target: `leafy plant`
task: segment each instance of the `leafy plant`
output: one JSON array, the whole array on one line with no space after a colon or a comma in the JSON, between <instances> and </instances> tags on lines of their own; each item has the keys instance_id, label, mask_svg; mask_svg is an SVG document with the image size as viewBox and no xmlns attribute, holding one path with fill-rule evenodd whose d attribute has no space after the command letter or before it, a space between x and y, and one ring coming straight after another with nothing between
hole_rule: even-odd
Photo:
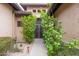
<instances>
[{"instance_id":1,"label":"leafy plant","mask_svg":"<svg viewBox=\"0 0 79 59\"><path fill-rule=\"evenodd\" d=\"M30 16L23 16L22 19L22 24L23 32L22 30L23 35L23 39L24 38L26 42L31 43L33 41L35 34L34 35L35 31L35 26L36 22L35 24L36 20L36 17L32 15L28 15Z\"/></svg>"},{"instance_id":2,"label":"leafy plant","mask_svg":"<svg viewBox=\"0 0 79 59\"><path fill-rule=\"evenodd\" d=\"M66 42L63 43L62 48L62 49L58 51L58 55L61 56L79 56L79 49L76 47L79 45L79 41L75 39L70 42L64 43Z\"/></svg>"},{"instance_id":3,"label":"leafy plant","mask_svg":"<svg viewBox=\"0 0 79 59\"><path fill-rule=\"evenodd\" d=\"M14 42L12 38L8 37L0 37L0 55L4 55L5 53L11 49L11 45L12 47Z\"/></svg>"},{"instance_id":4,"label":"leafy plant","mask_svg":"<svg viewBox=\"0 0 79 59\"><path fill-rule=\"evenodd\" d=\"M74 40L68 43L65 43L62 41L63 34L64 32L63 32L63 29L62 29L61 22L58 21L58 19L52 16L49 16L47 13L43 13L41 14L41 19L42 19L41 26L42 27L42 34L45 44L46 45L48 52L48 54L49 56L53 56L53 55L59 55L60 52L64 53L64 52L69 51L68 49L72 49L73 50L74 48L76 48L77 45L79 45L79 41L78 40ZM67 50L66 49L67 49ZM73 51L72 52L73 52Z\"/></svg>"},{"instance_id":5,"label":"leafy plant","mask_svg":"<svg viewBox=\"0 0 79 59\"><path fill-rule=\"evenodd\" d=\"M79 44L79 40L77 39L75 39L65 44L64 45L65 48L72 48L72 49L77 47Z\"/></svg>"},{"instance_id":6,"label":"leafy plant","mask_svg":"<svg viewBox=\"0 0 79 59\"><path fill-rule=\"evenodd\" d=\"M41 24L43 33L41 34L43 34L43 38L45 42L46 46L48 50L48 55L56 55L58 51L58 48L59 50L61 48L61 44L62 34L63 33L62 28L60 24L57 19L52 16L51 18L47 13L42 13L41 20L42 18L42 26Z\"/></svg>"}]
</instances>

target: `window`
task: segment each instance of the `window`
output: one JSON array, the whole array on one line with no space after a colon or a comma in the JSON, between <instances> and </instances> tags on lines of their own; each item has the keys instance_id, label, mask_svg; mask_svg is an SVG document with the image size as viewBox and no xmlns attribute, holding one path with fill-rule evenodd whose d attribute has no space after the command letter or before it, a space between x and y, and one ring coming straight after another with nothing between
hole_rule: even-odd
<instances>
[{"instance_id":1,"label":"window","mask_svg":"<svg viewBox=\"0 0 79 59\"><path fill-rule=\"evenodd\" d=\"M34 13L36 13L36 10L33 10Z\"/></svg>"},{"instance_id":2,"label":"window","mask_svg":"<svg viewBox=\"0 0 79 59\"><path fill-rule=\"evenodd\" d=\"M17 27L21 27L21 21L17 21Z\"/></svg>"},{"instance_id":3,"label":"window","mask_svg":"<svg viewBox=\"0 0 79 59\"><path fill-rule=\"evenodd\" d=\"M44 12L46 12L45 8L43 11Z\"/></svg>"},{"instance_id":4,"label":"window","mask_svg":"<svg viewBox=\"0 0 79 59\"><path fill-rule=\"evenodd\" d=\"M42 10L38 10L38 13L42 12L40 11Z\"/></svg>"}]
</instances>

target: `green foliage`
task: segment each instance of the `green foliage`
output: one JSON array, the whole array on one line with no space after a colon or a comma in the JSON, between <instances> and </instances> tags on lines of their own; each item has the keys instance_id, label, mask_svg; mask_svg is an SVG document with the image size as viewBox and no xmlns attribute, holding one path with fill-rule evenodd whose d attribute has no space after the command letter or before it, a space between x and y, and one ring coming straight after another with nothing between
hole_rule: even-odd
<instances>
[{"instance_id":1,"label":"green foliage","mask_svg":"<svg viewBox=\"0 0 79 59\"><path fill-rule=\"evenodd\" d=\"M47 13L42 13L41 20L42 18L42 26L41 24L43 33L41 34L43 34L43 38L45 42L45 44L48 50L48 55L57 55L58 51L61 47L61 42L63 41L61 41L63 34L62 36L63 32L62 27L61 26L59 21L58 23L58 20L52 16L53 17L48 16Z\"/></svg>"},{"instance_id":2,"label":"green foliage","mask_svg":"<svg viewBox=\"0 0 79 59\"><path fill-rule=\"evenodd\" d=\"M35 24L36 20L36 17L32 15L28 15L30 16L23 16L22 19L22 24L23 32L22 30L23 35L23 39L24 38L26 42L31 43L33 41L35 34L34 35L35 31L35 26L36 22Z\"/></svg>"},{"instance_id":3,"label":"green foliage","mask_svg":"<svg viewBox=\"0 0 79 59\"><path fill-rule=\"evenodd\" d=\"M10 50L11 46L13 46L13 42L14 42L12 38L8 37L0 37L0 55L4 54L5 53Z\"/></svg>"},{"instance_id":4,"label":"green foliage","mask_svg":"<svg viewBox=\"0 0 79 59\"><path fill-rule=\"evenodd\" d=\"M79 49L77 48L72 48L74 49L70 48L64 48L63 50L59 51L58 52L58 56L79 56Z\"/></svg>"},{"instance_id":5,"label":"green foliage","mask_svg":"<svg viewBox=\"0 0 79 59\"><path fill-rule=\"evenodd\" d=\"M66 43L64 42L62 42L62 46L60 47L63 47L59 50L57 55L60 56L79 56L79 49L77 47L79 44L79 40L77 39L75 39L71 41Z\"/></svg>"},{"instance_id":6,"label":"green foliage","mask_svg":"<svg viewBox=\"0 0 79 59\"><path fill-rule=\"evenodd\" d=\"M77 39L72 40L71 42L64 44L64 47L67 48L76 48L79 44L79 40Z\"/></svg>"},{"instance_id":7,"label":"green foliage","mask_svg":"<svg viewBox=\"0 0 79 59\"><path fill-rule=\"evenodd\" d=\"M68 53L70 49L73 49L71 50L72 52L71 54L70 52L70 55L73 54L73 51L76 47L78 44L79 46L79 41L78 40L74 40L68 43L63 43L62 39L64 31L63 33L63 30L61 24L61 22L57 21L59 20L52 16L50 17L47 13L43 13L43 11L41 15L42 22L41 23L42 31L42 35L46 46L48 51L48 55L50 56L57 55L62 55L62 54L67 55L67 54L65 54L67 51L68 54L69 55L69 53ZM74 53L75 53L75 52L74 51Z\"/></svg>"}]
</instances>

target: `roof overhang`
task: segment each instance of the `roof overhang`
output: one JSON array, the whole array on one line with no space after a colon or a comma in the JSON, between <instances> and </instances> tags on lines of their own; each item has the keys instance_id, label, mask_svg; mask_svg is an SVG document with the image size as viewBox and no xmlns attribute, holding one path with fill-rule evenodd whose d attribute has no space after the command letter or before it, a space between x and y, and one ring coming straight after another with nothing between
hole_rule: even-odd
<instances>
[{"instance_id":1,"label":"roof overhang","mask_svg":"<svg viewBox=\"0 0 79 59\"><path fill-rule=\"evenodd\" d=\"M17 15L21 16L25 15L28 16L26 15L31 15L31 12L21 11L14 11L15 15L17 16Z\"/></svg>"},{"instance_id":2,"label":"roof overhang","mask_svg":"<svg viewBox=\"0 0 79 59\"><path fill-rule=\"evenodd\" d=\"M39 3L38 4L34 3L26 3L28 4L24 3L20 3L25 10L27 6L28 7L48 7L47 4L43 4Z\"/></svg>"},{"instance_id":3,"label":"roof overhang","mask_svg":"<svg viewBox=\"0 0 79 59\"><path fill-rule=\"evenodd\" d=\"M8 3L16 10L24 11L24 8L18 3Z\"/></svg>"},{"instance_id":4,"label":"roof overhang","mask_svg":"<svg viewBox=\"0 0 79 59\"><path fill-rule=\"evenodd\" d=\"M14 8L14 12L16 16L21 16L26 15L26 16L31 14L31 12L26 12L22 6L18 3L8 3Z\"/></svg>"}]
</instances>

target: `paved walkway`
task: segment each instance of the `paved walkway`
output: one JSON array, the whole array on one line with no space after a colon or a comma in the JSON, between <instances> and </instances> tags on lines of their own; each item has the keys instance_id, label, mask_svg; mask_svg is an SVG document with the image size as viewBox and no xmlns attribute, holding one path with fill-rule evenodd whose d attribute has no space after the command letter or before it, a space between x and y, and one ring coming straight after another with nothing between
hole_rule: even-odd
<instances>
[{"instance_id":1,"label":"paved walkway","mask_svg":"<svg viewBox=\"0 0 79 59\"><path fill-rule=\"evenodd\" d=\"M31 50L29 53L29 56L47 56L47 51L44 44L43 39L35 39Z\"/></svg>"}]
</instances>

